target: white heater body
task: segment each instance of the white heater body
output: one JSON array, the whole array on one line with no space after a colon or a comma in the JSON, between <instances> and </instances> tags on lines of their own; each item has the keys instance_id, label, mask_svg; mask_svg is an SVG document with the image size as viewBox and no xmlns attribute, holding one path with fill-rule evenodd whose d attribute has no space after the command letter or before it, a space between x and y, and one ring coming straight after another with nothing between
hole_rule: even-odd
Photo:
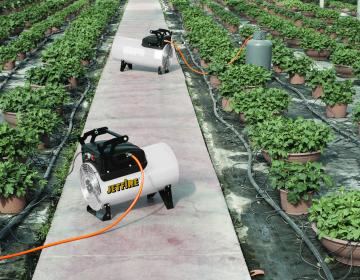
<instances>
[{"instance_id":1,"label":"white heater body","mask_svg":"<svg viewBox=\"0 0 360 280\"><path fill-rule=\"evenodd\" d=\"M135 39L126 37L118 37L117 40L119 40L119 44L114 44L115 48L112 53L114 58L121 61L122 60L126 62L126 63L139 65L147 67L157 68L160 67L165 70L169 69L171 64L171 58L173 54L172 46L168 43L162 50L151 48L147 48L142 46L142 40Z\"/></svg>"},{"instance_id":2,"label":"white heater body","mask_svg":"<svg viewBox=\"0 0 360 280\"><path fill-rule=\"evenodd\" d=\"M94 210L97 211L103 208L105 204L113 205L134 199L138 192L141 182L141 172L134 173L121 177L107 181L102 181L94 165L88 162L82 164L80 169L81 183L81 187L82 193L89 206ZM159 143L143 148L147 161L147 165L144 171L145 175L142 196L163 190L166 186L176 184L179 180L179 167L177 159L171 148L166 143Z\"/></svg>"}]
</instances>

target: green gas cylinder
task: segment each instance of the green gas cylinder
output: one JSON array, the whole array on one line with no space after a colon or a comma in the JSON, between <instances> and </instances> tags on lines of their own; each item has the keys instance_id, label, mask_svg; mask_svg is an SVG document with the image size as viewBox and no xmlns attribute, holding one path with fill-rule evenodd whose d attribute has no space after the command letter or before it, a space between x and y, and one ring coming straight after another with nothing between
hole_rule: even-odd
<instances>
[{"instance_id":1,"label":"green gas cylinder","mask_svg":"<svg viewBox=\"0 0 360 280\"><path fill-rule=\"evenodd\" d=\"M265 37L265 32L260 31L256 31L254 34L252 39L247 43L246 50L246 63L249 64L257 65L263 67L267 69L271 69L272 49L272 43L270 40L266 40Z\"/></svg>"}]
</instances>

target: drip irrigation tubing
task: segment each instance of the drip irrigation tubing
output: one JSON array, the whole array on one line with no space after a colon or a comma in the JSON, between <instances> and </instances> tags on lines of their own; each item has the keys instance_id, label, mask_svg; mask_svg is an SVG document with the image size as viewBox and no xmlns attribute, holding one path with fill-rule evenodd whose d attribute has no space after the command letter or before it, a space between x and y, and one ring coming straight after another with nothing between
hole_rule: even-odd
<instances>
[{"instance_id":1,"label":"drip irrigation tubing","mask_svg":"<svg viewBox=\"0 0 360 280\"><path fill-rule=\"evenodd\" d=\"M332 273L319 252L309 238L299 227L274 201L268 194L266 191L262 190L253 177L252 170L253 155L249 145L241 134L230 124L221 117L218 113L217 103L211 85L207 79L206 75L202 75L204 80L208 87L209 91L213 104L213 111L216 118L236 135L242 143L246 150L248 154L247 175L250 182L256 190L267 203L279 214L305 243L311 252L319 263L325 275L327 280L334 280ZM180 35L181 39L193 62L199 69L203 69L196 61L191 52L181 33Z\"/></svg>"},{"instance_id":2,"label":"drip irrigation tubing","mask_svg":"<svg viewBox=\"0 0 360 280\"><path fill-rule=\"evenodd\" d=\"M294 87L290 86L289 84L282 81L276 76L275 75L275 80L281 85L289 89L297 94L304 102L304 104L310 112L327 124L344 137L349 139L358 144L360 144L360 140L358 139L354 136L344 132L335 125L330 122L324 117L313 109L307 102L308 101L305 97L299 90Z\"/></svg>"},{"instance_id":3,"label":"drip irrigation tubing","mask_svg":"<svg viewBox=\"0 0 360 280\"><path fill-rule=\"evenodd\" d=\"M74 125L73 121L78 109L82 103L91 87L91 84L89 80L87 80L87 86L81 97L74 107L70 116L69 126L68 124L67 132L62 141L52 153L52 156L43 178L46 180L50 177L51 172L60 153L70 136ZM0 232L0 240L4 239L10 232L12 228L21 222L38 203L38 200L40 200L42 195L47 189L46 187L40 191L36 193L34 197L31 201L22 212L13 217L8 224L3 227Z\"/></svg>"}]
</instances>

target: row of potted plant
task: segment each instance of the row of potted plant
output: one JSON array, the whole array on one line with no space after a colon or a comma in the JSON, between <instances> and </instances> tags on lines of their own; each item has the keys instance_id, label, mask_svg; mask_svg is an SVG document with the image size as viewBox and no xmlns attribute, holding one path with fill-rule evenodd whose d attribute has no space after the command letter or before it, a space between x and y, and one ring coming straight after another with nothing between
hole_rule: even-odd
<instances>
[{"instance_id":1,"label":"row of potted plant","mask_svg":"<svg viewBox=\"0 0 360 280\"><path fill-rule=\"evenodd\" d=\"M2 0L0 3L0 14L8 14L14 12L20 11L24 6L26 7L27 5L32 4L35 2L39 2L40 1L28 0L20 0L16 1L10 0Z\"/></svg>"},{"instance_id":2,"label":"row of potted plant","mask_svg":"<svg viewBox=\"0 0 360 280\"><path fill-rule=\"evenodd\" d=\"M0 188L0 213L13 213L20 212L26 204L26 196L31 189L41 187L43 183L40 178L39 173L25 160L31 155L49 143L50 138L59 127L63 121L63 108L71 100L69 93L64 86L52 81L57 79L49 77L48 82L44 86L36 87L28 80L26 86L15 88L4 93L0 99L0 107L3 111L8 124L2 124L0 127L0 180L3 184ZM73 28L72 33L75 40L94 36L88 34L97 34L99 40L102 34L98 32L100 22L102 32L118 9L119 1L115 0L103 0L95 3L82 13L71 25L68 30ZM78 26L82 26L81 32L88 35L75 34L75 30L79 31ZM75 59L72 62L80 66L80 59L71 58ZM90 19L101 19L100 21L94 20L92 25ZM55 76L60 73L48 73ZM66 40L70 40L70 36L66 36ZM65 40L65 37L57 39L59 40Z\"/></svg>"},{"instance_id":3,"label":"row of potted plant","mask_svg":"<svg viewBox=\"0 0 360 280\"><path fill-rule=\"evenodd\" d=\"M323 225L321 220L317 216L322 214L320 204L329 198L336 199L336 195L329 195L316 200L311 197L323 187L329 187L333 185L331 178L326 174L322 165L315 162L319 157L322 151L333 138L330 128L326 125L312 120L305 120L301 118L291 119L278 116L287 106L286 101L281 102L281 98L286 100L283 94L272 89L261 88L265 84L267 80L255 79L248 83L247 77L242 81L243 74L241 64L234 67L229 67L220 75L221 84L220 93L225 93L230 100L228 104L235 112L243 114L242 119L247 121L250 125L248 136L253 147L262 150L265 159L272 163L269 174L273 187L280 190L281 203L284 210L289 213L297 215L307 213L310 206L314 200L310 212L321 211L315 215L311 214L311 219L314 223L314 228L322 242L328 238L343 238L348 240L342 242L342 246L348 245L347 241L359 241L360 236L327 234L328 227ZM328 104L333 104L334 96L328 93L346 93L345 95L341 94L341 98L351 99L352 95L351 82L340 83L336 82L334 69L313 73L308 83L312 86L322 84L327 95L324 99ZM292 65L295 60L281 61L292 74L300 71L296 68L301 68L303 63L310 67L309 59L300 57L294 59L302 61L296 66ZM352 264L349 260L350 253L337 258L345 263ZM351 192L346 192L344 196L351 197L359 194L358 190ZM336 208L332 208L333 213L328 212L327 215L340 215ZM346 252L358 250L358 247L350 248L346 247ZM340 209L352 206L345 203L339 205ZM269 111L261 107L261 101L269 107ZM355 229L353 225L347 227L348 232ZM357 260L356 256L351 256L351 260ZM350 212L359 214L352 208ZM251 89L252 84L259 88ZM286 48L281 51L289 53ZM330 225L338 229L334 223ZM354 115L358 114L355 109ZM321 231L326 233L322 236ZM273 94L268 94L271 90ZM321 228L320 232L317 227Z\"/></svg>"},{"instance_id":4,"label":"row of potted plant","mask_svg":"<svg viewBox=\"0 0 360 280\"><path fill-rule=\"evenodd\" d=\"M10 70L14 68L16 60L22 60L26 58L26 54L31 51L47 36L53 33L58 31L61 26L63 25L65 20L71 16L78 13L84 8L88 6L90 0L79 0L60 11L49 17L45 20L41 22L34 24L28 31L24 32L17 38L9 43L5 45L0 46L0 68L2 67L6 70Z\"/></svg>"},{"instance_id":5,"label":"row of potted plant","mask_svg":"<svg viewBox=\"0 0 360 280\"><path fill-rule=\"evenodd\" d=\"M33 24L43 20L72 3L75 0L47 0L39 3L35 3L27 7L20 12L0 16L0 29L1 31L0 36L0 40L7 39L11 35L17 35L22 32L24 28L30 28Z\"/></svg>"}]
</instances>

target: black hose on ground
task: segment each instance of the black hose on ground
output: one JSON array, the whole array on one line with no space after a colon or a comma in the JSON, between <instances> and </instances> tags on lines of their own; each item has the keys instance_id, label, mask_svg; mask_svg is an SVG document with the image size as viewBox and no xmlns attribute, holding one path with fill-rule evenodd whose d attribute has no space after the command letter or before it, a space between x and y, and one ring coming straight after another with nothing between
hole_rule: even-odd
<instances>
[{"instance_id":1,"label":"black hose on ground","mask_svg":"<svg viewBox=\"0 0 360 280\"><path fill-rule=\"evenodd\" d=\"M70 116L69 124L67 130L67 132L62 141L57 148L53 151L51 159L49 164L43 177L46 181L50 176L53 168L58 157L62 149L68 140L71 134L74 125L73 121L78 109L84 100L87 94L91 87L91 84L89 80L87 80L87 86L81 97L74 107ZM47 188L45 188L40 191L36 193L34 197L31 201L22 212L13 217L8 224L3 227L0 232L0 240L2 240L9 234L11 229L15 226L19 224L42 199L43 194L46 193Z\"/></svg>"},{"instance_id":2,"label":"black hose on ground","mask_svg":"<svg viewBox=\"0 0 360 280\"><path fill-rule=\"evenodd\" d=\"M213 93L212 87L207 79L206 75L204 73L203 78L208 86L210 94L213 104L213 111L216 118L223 124L228 128L232 130L234 134L238 137L243 144L248 154L248 162L247 175L250 182L265 201L281 216L296 233L299 237L300 236L319 263L325 275L327 280L335 280L328 266L325 262L321 255L314 245L307 236L299 227L274 201L267 193L267 192L261 189L254 179L252 173L252 165L253 157L252 152L249 145L241 134L230 124L223 119L218 113L217 103ZM181 34L181 38L194 64L200 69L204 70L195 60L184 39Z\"/></svg>"}]
</instances>

